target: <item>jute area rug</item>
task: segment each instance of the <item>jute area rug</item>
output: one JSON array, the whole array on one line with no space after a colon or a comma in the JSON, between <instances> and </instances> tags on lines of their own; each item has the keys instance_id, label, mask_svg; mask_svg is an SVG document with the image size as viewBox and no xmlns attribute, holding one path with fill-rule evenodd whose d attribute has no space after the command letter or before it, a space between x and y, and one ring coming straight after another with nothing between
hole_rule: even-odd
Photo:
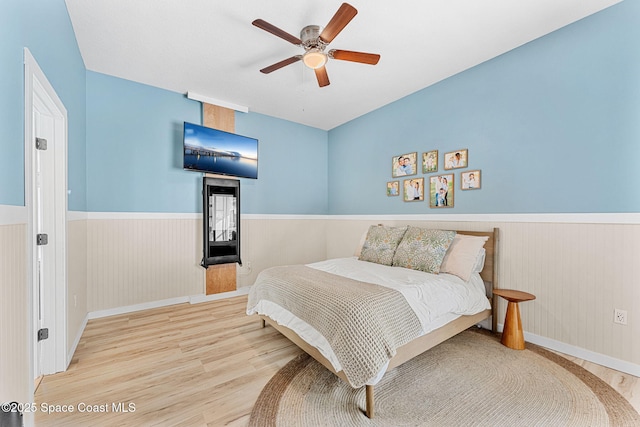
<instances>
[{"instance_id":1,"label":"jute area rug","mask_svg":"<svg viewBox=\"0 0 640 427\"><path fill-rule=\"evenodd\" d=\"M369 420L364 414L365 402L364 388L354 390L306 354L293 359L274 376L261 392L250 417L250 426L486 426L640 426L640 416L622 396L601 380L584 369L560 356L529 343L526 350L516 351L502 346L496 336L473 330L468 330L450 339L386 374L375 387L375 417Z\"/></svg>"}]
</instances>

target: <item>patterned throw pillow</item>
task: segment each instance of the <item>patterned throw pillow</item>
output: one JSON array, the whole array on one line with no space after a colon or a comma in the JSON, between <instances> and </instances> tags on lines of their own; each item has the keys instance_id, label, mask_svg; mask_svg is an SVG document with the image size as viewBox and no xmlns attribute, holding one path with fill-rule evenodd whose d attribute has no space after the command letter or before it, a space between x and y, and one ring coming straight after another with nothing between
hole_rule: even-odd
<instances>
[{"instance_id":1,"label":"patterned throw pillow","mask_svg":"<svg viewBox=\"0 0 640 427\"><path fill-rule=\"evenodd\" d=\"M408 227L389 227L380 225L370 226L358 260L361 260L391 266L396 249L399 243L402 239Z\"/></svg>"},{"instance_id":2,"label":"patterned throw pillow","mask_svg":"<svg viewBox=\"0 0 640 427\"><path fill-rule=\"evenodd\" d=\"M444 257L456 234L456 231L437 230L414 227L409 227L398 247L393 258L393 266L403 267L435 274L438 274Z\"/></svg>"}]
</instances>

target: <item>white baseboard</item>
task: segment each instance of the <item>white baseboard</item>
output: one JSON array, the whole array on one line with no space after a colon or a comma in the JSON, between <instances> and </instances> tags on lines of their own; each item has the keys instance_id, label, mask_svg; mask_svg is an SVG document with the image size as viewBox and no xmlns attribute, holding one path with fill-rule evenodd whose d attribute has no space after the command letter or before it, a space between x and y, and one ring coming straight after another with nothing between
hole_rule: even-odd
<instances>
[{"instance_id":1,"label":"white baseboard","mask_svg":"<svg viewBox=\"0 0 640 427\"><path fill-rule=\"evenodd\" d=\"M103 310L94 311L87 314L87 320L112 316L150 309L157 308L184 303L194 304L211 301L225 299L248 294L250 287L242 287L234 291L226 292L217 294L207 295L202 294L198 295L187 296L155 301ZM82 329L84 330L84 324Z\"/></svg>"},{"instance_id":2,"label":"white baseboard","mask_svg":"<svg viewBox=\"0 0 640 427\"><path fill-rule=\"evenodd\" d=\"M242 287L234 291L226 292L217 294L207 295L194 295L189 298L189 303L193 304L211 301L229 298L248 294L251 287Z\"/></svg>"},{"instance_id":3,"label":"white baseboard","mask_svg":"<svg viewBox=\"0 0 640 427\"><path fill-rule=\"evenodd\" d=\"M544 337L531 334L525 332L525 340L532 343L555 351L582 359L603 366L638 377L640 377L640 365L635 364L605 355L564 343Z\"/></svg>"},{"instance_id":4,"label":"white baseboard","mask_svg":"<svg viewBox=\"0 0 640 427\"><path fill-rule=\"evenodd\" d=\"M88 318L93 319L107 317L115 315L124 314L133 312L162 307L183 303L189 302L189 297L186 296L182 297L178 297L169 299L154 301L138 304L90 312L89 311Z\"/></svg>"},{"instance_id":5,"label":"white baseboard","mask_svg":"<svg viewBox=\"0 0 640 427\"><path fill-rule=\"evenodd\" d=\"M640 365L625 361L578 347L545 337L530 333L525 331L524 334L525 341L538 345L547 349L555 351L578 358L637 377L640 377ZM502 332L503 328L503 324L498 324L498 332Z\"/></svg>"},{"instance_id":6,"label":"white baseboard","mask_svg":"<svg viewBox=\"0 0 640 427\"><path fill-rule=\"evenodd\" d=\"M69 367L81 338L83 334L89 319L89 314L87 314L84 319L80 328L79 329L75 339L70 350L67 354L67 358L65 370Z\"/></svg>"}]
</instances>

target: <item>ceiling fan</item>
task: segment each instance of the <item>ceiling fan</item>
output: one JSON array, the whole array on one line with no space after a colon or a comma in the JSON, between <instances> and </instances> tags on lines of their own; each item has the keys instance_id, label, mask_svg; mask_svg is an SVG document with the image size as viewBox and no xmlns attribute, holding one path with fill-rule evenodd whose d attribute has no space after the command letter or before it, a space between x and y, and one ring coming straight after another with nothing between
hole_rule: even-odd
<instances>
[{"instance_id":1,"label":"ceiling fan","mask_svg":"<svg viewBox=\"0 0 640 427\"><path fill-rule=\"evenodd\" d=\"M254 20L251 24L302 48L306 51L301 55L296 55L259 70L266 75L272 72L301 60L308 67L314 70L319 86L323 87L330 84L325 65L328 59L334 59L374 65L378 63L381 55L353 51L334 49L325 52L326 47L346 26L357 14L357 10L347 3L343 3L324 29L317 25L309 25L303 28L300 33L300 39L261 19Z\"/></svg>"}]
</instances>

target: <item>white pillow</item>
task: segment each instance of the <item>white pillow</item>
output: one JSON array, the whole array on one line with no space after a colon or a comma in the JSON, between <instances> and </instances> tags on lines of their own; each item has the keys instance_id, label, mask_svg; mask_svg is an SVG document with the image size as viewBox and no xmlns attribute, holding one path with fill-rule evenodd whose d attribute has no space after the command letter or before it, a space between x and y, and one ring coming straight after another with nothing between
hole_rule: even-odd
<instances>
[{"instance_id":1,"label":"white pillow","mask_svg":"<svg viewBox=\"0 0 640 427\"><path fill-rule=\"evenodd\" d=\"M484 257L481 251L488 238L487 236L470 236L457 233L453 241L449 247L440 268L440 273L447 273L456 275L466 282L469 281L472 272L476 271L478 267L478 258L480 255L482 259L481 264L484 265Z\"/></svg>"},{"instance_id":2,"label":"white pillow","mask_svg":"<svg viewBox=\"0 0 640 427\"><path fill-rule=\"evenodd\" d=\"M482 248L476 258L476 259L473 270L474 273L481 273L484 267L486 253L486 249Z\"/></svg>"}]
</instances>

